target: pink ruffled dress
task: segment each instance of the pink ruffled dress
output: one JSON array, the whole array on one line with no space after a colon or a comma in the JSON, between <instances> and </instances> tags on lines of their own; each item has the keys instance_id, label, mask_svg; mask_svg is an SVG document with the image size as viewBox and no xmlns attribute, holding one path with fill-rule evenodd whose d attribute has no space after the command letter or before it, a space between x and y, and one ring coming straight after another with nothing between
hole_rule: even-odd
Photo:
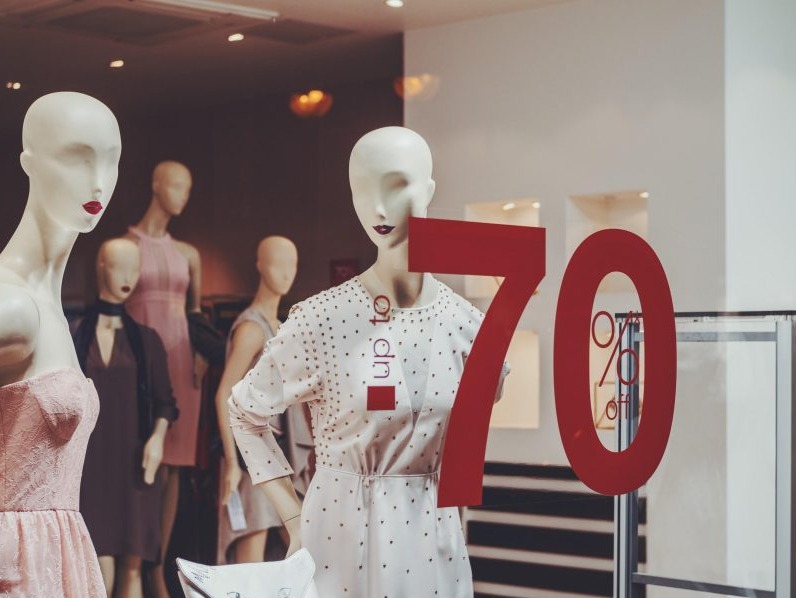
<instances>
[{"instance_id":1,"label":"pink ruffled dress","mask_svg":"<svg viewBox=\"0 0 796 598\"><path fill-rule=\"evenodd\" d=\"M106 594L96 554L78 507L81 477L87 443L98 416L99 401L92 383L80 372L71 368L62 368L15 383L0 387L0 596L18 598L104 598Z\"/></svg>"}]
</instances>

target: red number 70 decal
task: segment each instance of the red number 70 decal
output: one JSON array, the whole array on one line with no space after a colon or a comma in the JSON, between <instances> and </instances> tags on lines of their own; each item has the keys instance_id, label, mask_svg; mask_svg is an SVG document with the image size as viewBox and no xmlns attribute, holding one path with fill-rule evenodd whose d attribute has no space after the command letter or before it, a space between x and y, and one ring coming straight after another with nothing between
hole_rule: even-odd
<instances>
[{"instance_id":1,"label":"red number 70 decal","mask_svg":"<svg viewBox=\"0 0 796 598\"><path fill-rule=\"evenodd\" d=\"M673 305L664 269L651 247L640 237L624 230L609 229L592 234L577 248L565 271L557 306L554 345L554 389L560 436L573 470L586 485L602 494L623 494L642 486L656 469L664 453L672 425L676 383L676 343ZM438 503L439 507L481 504L484 461L489 422L502 364L517 323L532 294L545 275L545 232L544 228L466 222L412 217L409 224L409 270L505 277L486 314L466 364L449 421L442 458ZM618 453L606 449L597 437L592 420L589 373L589 348L592 305L600 280L611 272L624 272L636 285L644 315L646 376L645 389L645 417L630 448Z\"/></svg>"}]
</instances>

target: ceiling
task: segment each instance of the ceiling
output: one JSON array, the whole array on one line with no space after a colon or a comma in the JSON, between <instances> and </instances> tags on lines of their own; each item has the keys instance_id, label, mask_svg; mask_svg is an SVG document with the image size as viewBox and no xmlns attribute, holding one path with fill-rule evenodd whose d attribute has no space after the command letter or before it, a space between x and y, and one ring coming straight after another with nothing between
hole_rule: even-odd
<instances>
[{"instance_id":1,"label":"ceiling","mask_svg":"<svg viewBox=\"0 0 796 598\"><path fill-rule=\"evenodd\" d=\"M95 95L119 111L148 111L186 105L194 107L274 93L331 87L351 82L394 77L402 73L402 31L542 6L563 0L407 0L403 9L391 9L381 0L239 0L220 2L233 10L236 6L277 10L280 16L274 20L167 6L159 0L0 0L0 130L17 129L28 106L38 95L67 88ZM5 81L21 81L22 87L18 92L5 89ZM231 44L226 37L241 31L245 40ZM110 69L109 62L120 58L126 62L122 69Z\"/></svg>"},{"instance_id":2,"label":"ceiling","mask_svg":"<svg viewBox=\"0 0 796 598\"><path fill-rule=\"evenodd\" d=\"M385 32L397 32L440 25L544 6L565 0L406 0L403 9L393 9L386 6L382 0L234 0L226 3L241 6L273 9L279 12L281 18L292 18L351 28L358 31L374 33Z\"/></svg>"}]
</instances>

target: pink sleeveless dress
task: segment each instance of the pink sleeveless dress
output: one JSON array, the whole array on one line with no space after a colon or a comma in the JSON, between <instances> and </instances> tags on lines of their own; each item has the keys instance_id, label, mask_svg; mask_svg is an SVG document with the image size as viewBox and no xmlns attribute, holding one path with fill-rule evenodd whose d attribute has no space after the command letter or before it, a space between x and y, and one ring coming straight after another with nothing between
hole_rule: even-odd
<instances>
[{"instance_id":1,"label":"pink sleeveless dress","mask_svg":"<svg viewBox=\"0 0 796 598\"><path fill-rule=\"evenodd\" d=\"M152 237L135 227L129 227L129 232L137 238L141 256L141 271L139 281L126 303L128 313L138 322L154 329L161 338L168 357L168 368L173 391L180 414L165 436L163 464L179 466L190 466L195 464L195 459L200 411L200 389L194 386L194 375L193 354L190 342L186 309L187 292L190 282L189 266L186 258L179 250L169 234L159 237Z\"/></svg>"},{"instance_id":2,"label":"pink sleeveless dress","mask_svg":"<svg viewBox=\"0 0 796 598\"><path fill-rule=\"evenodd\" d=\"M87 443L98 416L99 402L93 384L74 368L62 368L0 388L0 596L18 598L102 598L106 596L96 554L78 507L81 476Z\"/></svg>"}]
</instances>

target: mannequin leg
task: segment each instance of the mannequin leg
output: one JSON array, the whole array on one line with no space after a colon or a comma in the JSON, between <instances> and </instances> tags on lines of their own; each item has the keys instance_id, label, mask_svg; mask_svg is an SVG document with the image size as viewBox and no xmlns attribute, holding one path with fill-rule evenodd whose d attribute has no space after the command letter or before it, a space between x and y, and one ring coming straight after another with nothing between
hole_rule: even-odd
<instances>
[{"instance_id":1,"label":"mannequin leg","mask_svg":"<svg viewBox=\"0 0 796 598\"><path fill-rule=\"evenodd\" d=\"M247 535L235 541L232 547L232 556L235 564L246 563L263 562L268 531L262 531Z\"/></svg>"},{"instance_id":2,"label":"mannequin leg","mask_svg":"<svg viewBox=\"0 0 796 598\"><path fill-rule=\"evenodd\" d=\"M118 559L117 590L113 598L143 598L141 571L142 562L140 557L134 556L125 556Z\"/></svg>"},{"instance_id":3,"label":"mannequin leg","mask_svg":"<svg viewBox=\"0 0 796 598\"><path fill-rule=\"evenodd\" d=\"M173 466L164 466L166 470L166 479L161 517L161 563L152 568L150 575L152 589L156 598L170 598L165 580L163 563L168 549L176 516L179 496L179 467Z\"/></svg>"},{"instance_id":4,"label":"mannequin leg","mask_svg":"<svg viewBox=\"0 0 796 598\"><path fill-rule=\"evenodd\" d=\"M106 593L110 597L113 591L115 575L115 560L113 556L99 556L98 559L102 577L104 582Z\"/></svg>"}]
</instances>

